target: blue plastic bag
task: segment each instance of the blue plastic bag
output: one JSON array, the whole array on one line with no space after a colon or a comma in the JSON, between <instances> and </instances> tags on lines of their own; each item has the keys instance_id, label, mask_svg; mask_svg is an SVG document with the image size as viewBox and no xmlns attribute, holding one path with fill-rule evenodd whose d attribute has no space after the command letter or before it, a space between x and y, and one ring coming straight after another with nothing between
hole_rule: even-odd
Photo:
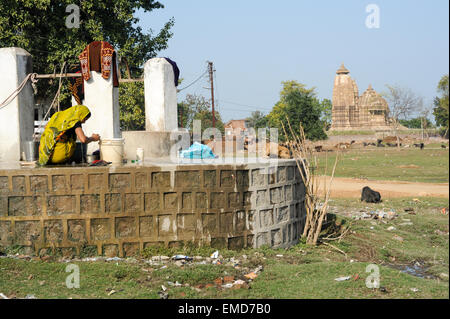
<instances>
[{"instance_id":1,"label":"blue plastic bag","mask_svg":"<svg viewBox=\"0 0 450 319\"><path fill-rule=\"evenodd\" d=\"M209 159L216 158L211 148L206 145L196 142L194 142L190 147L188 150L181 151L181 156L182 158L195 159Z\"/></svg>"}]
</instances>

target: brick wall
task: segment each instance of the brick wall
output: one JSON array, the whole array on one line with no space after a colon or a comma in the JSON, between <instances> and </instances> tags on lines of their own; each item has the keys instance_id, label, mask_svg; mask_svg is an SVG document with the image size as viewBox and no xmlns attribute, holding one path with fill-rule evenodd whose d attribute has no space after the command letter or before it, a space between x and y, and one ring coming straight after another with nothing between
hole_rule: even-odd
<instances>
[{"instance_id":1,"label":"brick wall","mask_svg":"<svg viewBox=\"0 0 450 319\"><path fill-rule=\"evenodd\" d=\"M80 254L88 252L110 256L132 256L149 245L162 245L171 247L187 242L233 249L266 245L274 247L287 247L297 242L302 230L305 212L303 205L304 188L294 161L285 161L269 174L264 174L263 169L256 166L216 165L189 165L158 167L154 166L102 167L74 167L0 170L0 246L21 245L29 252L38 254L47 249L55 249L63 254Z\"/></svg>"}]
</instances>

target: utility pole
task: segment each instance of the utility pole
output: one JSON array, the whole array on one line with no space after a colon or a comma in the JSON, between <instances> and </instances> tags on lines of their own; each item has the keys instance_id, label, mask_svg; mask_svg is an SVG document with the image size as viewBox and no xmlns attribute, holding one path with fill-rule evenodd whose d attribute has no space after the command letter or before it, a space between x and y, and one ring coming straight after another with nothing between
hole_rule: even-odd
<instances>
[{"instance_id":1,"label":"utility pole","mask_svg":"<svg viewBox=\"0 0 450 319\"><path fill-rule=\"evenodd\" d=\"M211 94L212 112L212 125L214 129L215 127L215 110L214 93L213 74L214 70L213 69L213 62L209 62L208 60L209 72L211 87Z\"/></svg>"}]
</instances>

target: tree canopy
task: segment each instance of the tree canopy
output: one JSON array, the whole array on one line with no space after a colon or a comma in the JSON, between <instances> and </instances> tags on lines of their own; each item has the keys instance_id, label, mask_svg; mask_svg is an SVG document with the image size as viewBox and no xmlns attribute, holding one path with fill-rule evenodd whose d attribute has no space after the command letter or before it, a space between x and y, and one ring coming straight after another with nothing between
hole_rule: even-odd
<instances>
[{"instance_id":1,"label":"tree canopy","mask_svg":"<svg viewBox=\"0 0 450 319\"><path fill-rule=\"evenodd\" d=\"M423 128L429 128L433 126L432 122L428 119L423 117L417 117L407 120L403 120L405 119L399 120L399 122L400 124L408 128L418 129L422 128L422 125L424 126Z\"/></svg>"},{"instance_id":2,"label":"tree canopy","mask_svg":"<svg viewBox=\"0 0 450 319\"><path fill-rule=\"evenodd\" d=\"M327 130L330 128L332 120L332 101L328 99L323 99L320 104L321 114L321 120L323 123L325 130Z\"/></svg>"},{"instance_id":3,"label":"tree canopy","mask_svg":"<svg viewBox=\"0 0 450 319\"><path fill-rule=\"evenodd\" d=\"M185 128L192 132L193 128L193 120L201 120L201 128L202 134L205 129L212 127L212 118L211 104L209 100L204 97L200 95L195 95L187 94L185 100L178 104L178 109L179 123ZM215 127L224 135L224 124L222 120L219 112L215 109Z\"/></svg>"},{"instance_id":4,"label":"tree canopy","mask_svg":"<svg viewBox=\"0 0 450 319\"><path fill-rule=\"evenodd\" d=\"M102 1L92 0L1 0L0 5L0 47L20 47L28 51L33 56L33 72L40 73L59 73L64 61L69 65L79 62L77 57L91 41L108 41L118 52L119 57L126 57L133 77L141 76L142 72L141 67L146 60L156 56L159 51L167 48L168 42L172 35L171 28L174 23L173 19L169 20L155 36L152 30L145 32L136 24L140 21L135 15L136 10L142 10L147 13L164 7L160 2L152 0L106 0ZM67 5L75 4L79 7L80 21L79 27L67 28L66 19L71 13L70 9L66 12ZM50 81L40 80L38 84L38 99L44 98L56 91L56 84ZM135 94L140 85L126 85L120 89L120 104L123 104L126 94ZM67 81L64 82L61 99L70 104L70 94L67 88ZM123 109L121 115L126 114Z\"/></svg>"},{"instance_id":5,"label":"tree canopy","mask_svg":"<svg viewBox=\"0 0 450 319\"><path fill-rule=\"evenodd\" d=\"M271 112L267 115L269 127L278 128L278 133L280 141L285 141L293 138L288 127L289 122L295 134L299 134L301 124L304 129L306 138L310 140L319 140L327 138L321 118L323 106L316 96L314 88L307 89L305 85L294 81L282 82L283 87L280 93L280 99L276 104ZM287 132L287 136L283 129L283 124Z\"/></svg>"},{"instance_id":6,"label":"tree canopy","mask_svg":"<svg viewBox=\"0 0 450 319\"><path fill-rule=\"evenodd\" d=\"M449 123L449 75L447 74L442 77L438 84L437 90L440 95L434 99L434 108L433 113L435 117L436 125L444 128L448 135Z\"/></svg>"},{"instance_id":7,"label":"tree canopy","mask_svg":"<svg viewBox=\"0 0 450 319\"><path fill-rule=\"evenodd\" d=\"M267 127L267 117L260 111L253 111L250 117L246 118L249 127L253 128L256 130L259 128L263 128Z\"/></svg>"},{"instance_id":8,"label":"tree canopy","mask_svg":"<svg viewBox=\"0 0 450 319\"><path fill-rule=\"evenodd\" d=\"M119 93L120 115L120 125L122 130L129 131L134 131L145 130L145 109L144 86L144 82L129 82L119 86Z\"/></svg>"}]
</instances>

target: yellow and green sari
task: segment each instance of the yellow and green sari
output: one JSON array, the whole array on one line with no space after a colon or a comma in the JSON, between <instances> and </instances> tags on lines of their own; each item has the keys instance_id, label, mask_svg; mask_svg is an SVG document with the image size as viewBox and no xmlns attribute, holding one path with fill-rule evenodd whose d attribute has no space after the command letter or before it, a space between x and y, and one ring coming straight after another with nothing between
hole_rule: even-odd
<instances>
[{"instance_id":1,"label":"yellow and green sari","mask_svg":"<svg viewBox=\"0 0 450 319\"><path fill-rule=\"evenodd\" d=\"M39 156L38 165L45 165L49 162L56 164L65 162L71 158L75 151L76 143L76 139L64 137L64 133L86 118L90 113L89 109L83 105L75 105L63 111L58 112L53 115L46 126L40 140L39 151Z\"/></svg>"}]
</instances>

